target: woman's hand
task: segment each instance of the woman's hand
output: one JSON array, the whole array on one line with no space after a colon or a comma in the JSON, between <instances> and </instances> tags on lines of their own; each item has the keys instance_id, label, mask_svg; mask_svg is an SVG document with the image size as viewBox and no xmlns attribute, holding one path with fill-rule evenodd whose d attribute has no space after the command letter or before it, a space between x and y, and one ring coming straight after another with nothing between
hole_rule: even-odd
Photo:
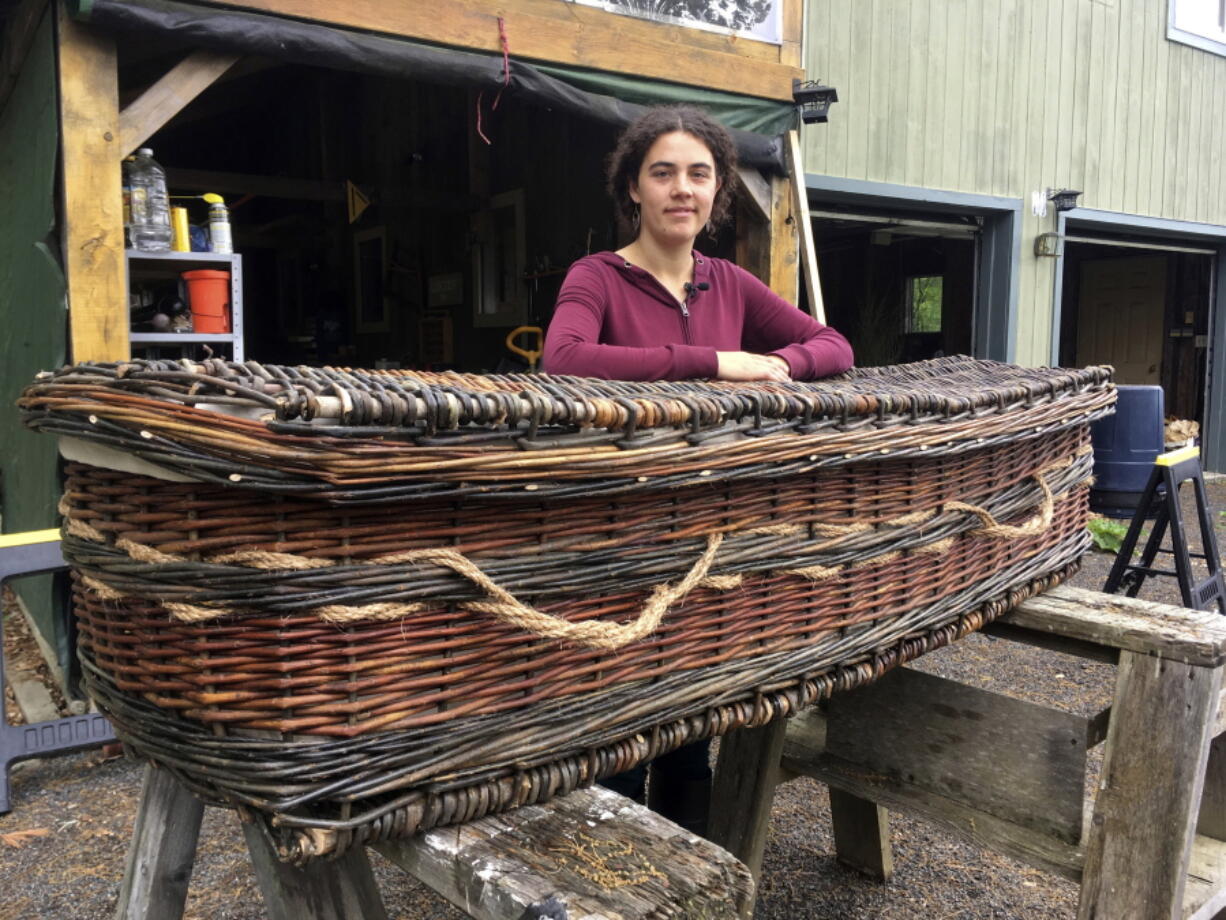
<instances>
[{"instance_id":1,"label":"woman's hand","mask_svg":"<svg viewBox=\"0 0 1226 920\"><path fill-rule=\"evenodd\" d=\"M765 380L782 382L791 380L790 369L786 360L776 355L762 355L741 351L719 351L717 355L718 362L717 379L732 381L752 381Z\"/></svg>"}]
</instances>

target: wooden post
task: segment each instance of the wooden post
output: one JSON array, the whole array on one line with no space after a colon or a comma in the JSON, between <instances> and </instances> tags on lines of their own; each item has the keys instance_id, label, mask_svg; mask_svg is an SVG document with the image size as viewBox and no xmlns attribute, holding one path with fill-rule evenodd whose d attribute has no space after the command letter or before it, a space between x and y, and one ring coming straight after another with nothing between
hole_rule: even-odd
<instances>
[{"instance_id":1,"label":"wooden post","mask_svg":"<svg viewBox=\"0 0 1226 920\"><path fill-rule=\"evenodd\" d=\"M63 216L63 248L69 301L71 360L75 362L121 360L129 358L129 330L123 228L116 54L113 40L72 19L61 0L58 5L58 63L62 160Z\"/></svg>"},{"instance_id":2,"label":"wooden post","mask_svg":"<svg viewBox=\"0 0 1226 920\"><path fill-rule=\"evenodd\" d=\"M887 809L873 802L831 786L828 787L836 854L839 861L873 878L887 882L893 875L892 853Z\"/></svg>"},{"instance_id":3,"label":"wooden post","mask_svg":"<svg viewBox=\"0 0 1226 920\"><path fill-rule=\"evenodd\" d=\"M713 784L710 823L710 838L742 861L757 879L760 875L762 858L769 827L770 815L787 723L787 719L777 718L766 725L731 732L722 738Z\"/></svg>"},{"instance_id":4,"label":"wooden post","mask_svg":"<svg viewBox=\"0 0 1226 920\"><path fill-rule=\"evenodd\" d=\"M262 828L253 822L246 821L241 824L270 920L388 920L364 847L357 847L334 859L320 859L301 867L281 862Z\"/></svg>"},{"instance_id":5,"label":"wooden post","mask_svg":"<svg viewBox=\"0 0 1226 920\"><path fill-rule=\"evenodd\" d=\"M191 53L170 70L138 98L125 107L119 117L119 153L121 157L133 152L200 94L224 74L238 59L237 55L220 53L201 49Z\"/></svg>"},{"instance_id":6,"label":"wooden post","mask_svg":"<svg viewBox=\"0 0 1226 920\"><path fill-rule=\"evenodd\" d=\"M812 224L809 211L804 169L798 132L794 130L787 133L785 153L788 172L792 178L792 208L798 243L798 252L810 314L819 322L826 323L826 317L820 282Z\"/></svg>"},{"instance_id":7,"label":"wooden post","mask_svg":"<svg viewBox=\"0 0 1226 920\"><path fill-rule=\"evenodd\" d=\"M799 300L798 274L799 244L792 200L793 194L791 177L774 177L771 181L771 195L772 217L769 225L770 273L767 283L775 293L794 304Z\"/></svg>"},{"instance_id":8,"label":"wooden post","mask_svg":"<svg viewBox=\"0 0 1226 920\"><path fill-rule=\"evenodd\" d=\"M734 920L752 909L753 883L746 868L715 845L680 828L659 815L601 786L577 790L546 805L530 805L454 827L441 827L415 837L376 844L377 851L478 920L521 920L526 917L555 917L561 908L570 918L614 918L636 920L671 917Z\"/></svg>"},{"instance_id":9,"label":"wooden post","mask_svg":"<svg viewBox=\"0 0 1226 920\"><path fill-rule=\"evenodd\" d=\"M1078 920L1118 920L1180 917L1195 821L1222 680L1221 667L1206 668L1123 650L1121 656L1102 776L1089 831Z\"/></svg>"},{"instance_id":10,"label":"wooden post","mask_svg":"<svg viewBox=\"0 0 1226 920\"><path fill-rule=\"evenodd\" d=\"M182 915L195 856L204 805L167 771L148 765L145 772L133 836L128 853L126 868L115 915L117 920L176 920Z\"/></svg>"}]
</instances>

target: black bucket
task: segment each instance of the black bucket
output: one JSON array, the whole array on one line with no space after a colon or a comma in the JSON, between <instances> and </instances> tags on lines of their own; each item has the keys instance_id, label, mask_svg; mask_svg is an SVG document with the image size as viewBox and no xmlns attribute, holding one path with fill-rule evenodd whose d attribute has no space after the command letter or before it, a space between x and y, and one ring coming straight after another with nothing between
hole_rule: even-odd
<instances>
[{"instance_id":1,"label":"black bucket","mask_svg":"<svg viewBox=\"0 0 1226 920\"><path fill-rule=\"evenodd\" d=\"M1090 507L1092 511L1113 518L1132 518L1146 486L1156 459L1164 450L1164 401L1162 388L1157 386L1119 385L1116 412L1091 425L1091 438L1094 451L1094 470L1095 482L1090 492Z\"/></svg>"}]
</instances>

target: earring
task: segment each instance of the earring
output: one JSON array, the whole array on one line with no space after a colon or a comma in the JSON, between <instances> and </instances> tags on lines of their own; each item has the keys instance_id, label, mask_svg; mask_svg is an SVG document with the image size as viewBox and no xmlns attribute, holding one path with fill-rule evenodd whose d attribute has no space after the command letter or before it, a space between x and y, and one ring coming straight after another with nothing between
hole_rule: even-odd
<instances>
[{"instance_id":1,"label":"earring","mask_svg":"<svg viewBox=\"0 0 1226 920\"><path fill-rule=\"evenodd\" d=\"M636 202L631 220L633 228L636 232L639 230L641 220L640 207Z\"/></svg>"},{"instance_id":2,"label":"earring","mask_svg":"<svg viewBox=\"0 0 1226 920\"><path fill-rule=\"evenodd\" d=\"M705 230L708 235L714 237L715 233L715 228L712 222L708 221L705 225Z\"/></svg>"}]
</instances>

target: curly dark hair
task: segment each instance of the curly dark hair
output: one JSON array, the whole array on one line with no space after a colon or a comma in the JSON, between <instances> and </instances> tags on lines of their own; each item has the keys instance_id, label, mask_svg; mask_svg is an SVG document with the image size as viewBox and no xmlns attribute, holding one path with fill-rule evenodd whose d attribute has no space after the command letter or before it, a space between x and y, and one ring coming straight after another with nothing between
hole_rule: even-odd
<instances>
[{"instance_id":1,"label":"curly dark hair","mask_svg":"<svg viewBox=\"0 0 1226 920\"><path fill-rule=\"evenodd\" d=\"M710 221L716 227L727 220L737 185L737 151L728 130L703 110L695 106L682 104L653 107L626 127L609 157L607 167L607 189L620 215L628 221L632 220L635 204L630 196L630 183L637 180L643 162L650 148L660 136L677 131L692 135L706 145L714 159L715 174L721 184L714 197Z\"/></svg>"}]
</instances>

